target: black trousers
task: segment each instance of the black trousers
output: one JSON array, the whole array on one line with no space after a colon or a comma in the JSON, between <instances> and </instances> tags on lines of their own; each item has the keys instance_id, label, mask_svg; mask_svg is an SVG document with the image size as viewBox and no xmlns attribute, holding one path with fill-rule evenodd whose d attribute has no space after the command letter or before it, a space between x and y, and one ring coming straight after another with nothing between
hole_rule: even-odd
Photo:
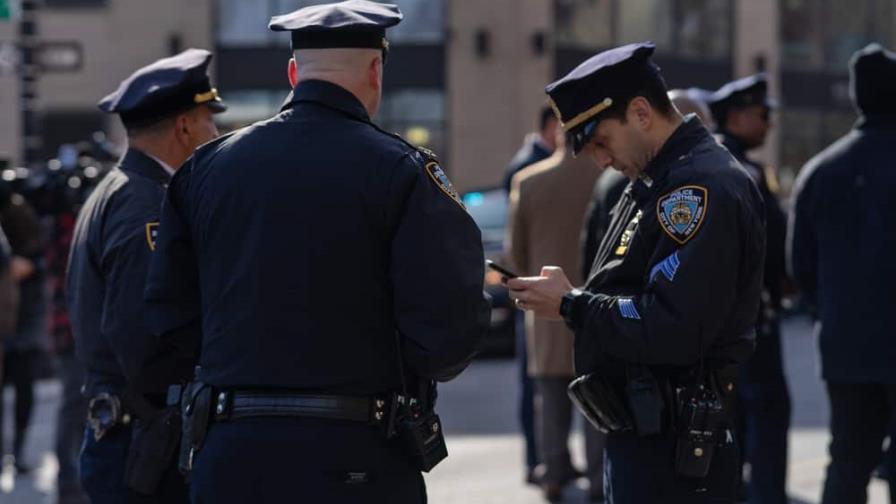
<instances>
[{"instance_id":1,"label":"black trousers","mask_svg":"<svg viewBox=\"0 0 896 504\"><path fill-rule=\"evenodd\" d=\"M426 495L422 476L411 464L398 442L387 441L378 429L357 423L301 418L255 418L212 424L203 447L195 460L190 487L192 502L196 504L277 504L289 502L340 504L426 504Z\"/></svg>"},{"instance_id":2,"label":"black trousers","mask_svg":"<svg viewBox=\"0 0 896 504\"><path fill-rule=\"evenodd\" d=\"M822 504L865 504L867 500L867 488L872 472L881 460L883 439L889 434L891 420L896 412L896 385L872 384L842 384L829 382L827 386L831 412L831 429L832 440L829 448L831 461L828 467L822 500ZM890 502L896 502L896 490L891 474L890 479ZM892 457L893 450L887 455Z\"/></svg>"},{"instance_id":3,"label":"black trousers","mask_svg":"<svg viewBox=\"0 0 896 504\"><path fill-rule=\"evenodd\" d=\"M743 366L738 387L736 421L743 462L750 463L750 478L745 488L749 504L787 504L786 482L788 451L788 433L790 421L791 403L783 368L780 335L777 324L770 330L762 331L763 335L758 338L755 353Z\"/></svg>"},{"instance_id":4,"label":"black trousers","mask_svg":"<svg viewBox=\"0 0 896 504\"><path fill-rule=\"evenodd\" d=\"M15 351L7 348L4 355L2 386L0 390L0 448L2 448L2 438L4 415L4 405L2 399L2 390L7 386L13 387L15 393L14 420L14 437L11 453L15 456L17 463L22 463L23 448L34 404L34 384L36 377L36 368L40 355L39 351ZM0 449L0 454L4 450Z\"/></svg>"},{"instance_id":5,"label":"black trousers","mask_svg":"<svg viewBox=\"0 0 896 504\"><path fill-rule=\"evenodd\" d=\"M609 434L607 438L605 468L605 488L607 504L735 504L739 465L739 453L733 433L729 431L726 442L716 448L708 477L701 479L684 478L676 474L674 465L676 438L673 433L644 437L628 433Z\"/></svg>"}]
</instances>

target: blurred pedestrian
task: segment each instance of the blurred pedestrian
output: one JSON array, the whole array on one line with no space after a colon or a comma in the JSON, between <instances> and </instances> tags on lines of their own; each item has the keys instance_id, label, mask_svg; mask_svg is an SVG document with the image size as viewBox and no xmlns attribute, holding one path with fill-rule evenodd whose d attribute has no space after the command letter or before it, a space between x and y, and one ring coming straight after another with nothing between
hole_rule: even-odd
<instances>
[{"instance_id":1,"label":"blurred pedestrian","mask_svg":"<svg viewBox=\"0 0 896 504\"><path fill-rule=\"evenodd\" d=\"M3 377L3 354L4 342L13 336L15 332L18 307L18 286L11 273L12 252L5 234L0 225L0 377Z\"/></svg>"},{"instance_id":2,"label":"blurred pedestrian","mask_svg":"<svg viewBox=\"0 0 896 504\"><path fill-rule=\"evenodd\" d=\"M526 135L521 146L508 165L505 172L503 183L504 188L510 194L512 177L521 170L552 155L557 147L557 136L560 132L559 122L550 106L545 105L540 109L538 119L538 130Z\"/></svg>"},{"instance_id":3,"label":"blurred pedestrian","mask_svg":"<svg viewBox=\"0 0 896 504\"><path fill-rule=\"evenodd\" d=\"M102 112L119 115L128 133L128 150L117 166L100 183L81 209L74 233L66 282L67 298L78 357L86 368L85 396L90 399L86 433L80 463L82 485L94 504L130 502L187 503L187 488L173 461L177 432L168 432L163 424L176 425L167 409L164 390L148 396L137 392L136 380L147 378L139 374L152 338L145 324L143 292L149 261L155 247L161 204L168 181L195 148L218 135L212 116L226 109L206 74L212 55L206 50L190 49L172 57L161 59L132 73L116 90L98 102ZM191 376L189 363L183 377L172 370L154 378L172 385Z\"/></svg>"},{"instance_id":4,"label":"blurred pedestrian","mask_svg":"<svg viewBox=\"0 0 896 504\"><path fill-rule=\"evenodd\" d=\"M592 57L546 89L559 112L568 145L590 157L601 169L612 165L632 180L616 207L585 289L575 289L561 267L543 266L540 276L508 280L509 291L519 307L547 320L564 320L574 332L575 368L580 377L571 383L570 393L587 418L606 432L605 489L609 504L686 503L734 503L738 455L728 403L737 367L752 352L755 315L759 300L764 244L761 196L747 174L694 116L682 117L670 103L660 69L650 60L655 46L643 42L615 48ZM678 418L671 411L686 412Z\"/></svg>"},{"instance_id":5,"label":"blurred pedestrian","mask_svg":"<svg viewBox=\"0 0 896 504\"><path fill-rule=\"evenodd\" d=\"M12 251L11 274L17 284L19 299L15 334L5 343L3 386L11 386L15 392L14 421L14 437L11 451L17 472L24 474L32 469L22 457L34 403L34 387L41 359L45 355L47 330L46 318L45 271L43 257L45 244L39 220L36 213L21 194L7 190L0 200L0 223L6 234ZM0 427L3 420L3 404L0 400Z\"/></svg>"},{"instance_id":6,"label":"blurred pedestrian","mask_svg":"<svg viewBox=\"0 0 896 504\"><path fill-rule=\"evenodd\" d=\"M555 264L571 272L573 281L581 285L578 248L584 213L599 171L592 161L583 156L573 157L572 150L559 147L553 155L518 172L513 178L508 217L508 256L515 271L525 276L536 275L543 264ZM535 381L535 421L540 464L536 473L545 498L551 502L561 501L565 485L582 475L572 464L568 447L573 406L567 394L567 386L574 376L573 361L573 334L562 321L537 320L532 313L526 313L528 373ZM585 424L587 475L590 482L590 501L603 502L603 461L604 435L591 425Z\"/></svg>"},{"instance_id":7,"label":"blurred pedestrian","mask_svg":"<svg viewBox=\"0 0 896 504\"><path fill-rule=\"evenodd\" d=\"M260 502L359 503L424 503L427 497L421 471L430 471L446 454L441 422L435 412L435 381L452 379L470 363L490 316L483 291L484 263L481 235L435 155L377 127L371 120L381 104L384 65L389 49L385 31L403 18L396 5L360 0L309 6L271 19L270 29L290 32L293 54L286 74L293 89L279 114L204 145L172 179L164 203L158 245L147 279L146 298L161 354L175 354L185 363L197 357L193 344L201 342L196 380L191 383L183 444L191 450L183 465L191 469L192 501L218 504Z\"/></svg>"},{"instance_id":8,"label":"blurred pedestrian","mask_svg":"<svg viewBox=\"0 0 896 504\"><path fill-rule=\"evenodd\" d=\"M787 504L786 486L788 439L791 405L784 371L781 344L780 316L783 287L786 283L785 252L786 218L777 197L778 186L774 172L748 157L747 152L763 145L771 127L771 112L776 103L769 97L766 75L758 74L731 82L723 86L710 97L710 105L722 143L748 172L758 186L764 202L766 227L765 269L760 307L756 323L756 351L744 365L737 395L738 436L742 447L742 460L751 467L745 487L747 501L753 504Z\"/></svg>"},{"instance_id":9,"label":"blurred pedestrian","mask_svg":"<svg viewBox=\"0 0 896 504\"><path fill-rule=\"evenodd\" d=\"M809 305L814 309L821 360L822 378L826 381L830 405L831 454L822 499L823 504L858 504L867 502L866 489L872 472L880 460L882 443L896 414L896 311L893 304L893 287L896 283L896 223L893 206L896 191L896 171L893 166L896 141L896 54L874 43L855 53L850 61L851 97L861 117L852 130L808 162L800 172L795 183L788 238L790 268ZM896 496L896 484L890 479L891 503Z\"/></svg>"},{"instance_id":10,"label":"blurred pedestrian","mask_svg":"<svg viewBox=\"0 0 896 504\"><path fill-rule=\"evenodd\" d=\"M525 319L522 313L515 313L515 350L518 366L520 385L519 407L518 412L524 438L524 452L526 467L525 482L532 484L539 483L534 471L540 462L534 423L534 384L528 373L528 363ZM557 136L559 132L559 122L551 108L546 105L539 110L539 130L526 136L522 145L507 167L503 183L505 190L510 194L512 177L521 170L551 156L557 145Z\"/></svg>"}]
</instances>

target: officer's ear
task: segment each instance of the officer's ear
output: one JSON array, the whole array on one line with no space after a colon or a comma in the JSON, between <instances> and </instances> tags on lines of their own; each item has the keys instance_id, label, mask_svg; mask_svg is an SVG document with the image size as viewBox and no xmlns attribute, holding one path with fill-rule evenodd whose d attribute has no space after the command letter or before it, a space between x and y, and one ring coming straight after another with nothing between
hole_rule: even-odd
<instances>
[{"instance_id":1,"label":"officer's ear","mask_svg":"<svg viewBox=\"0 0 896 504\"><path fill-rule=\"evenodd\" d=\"M649 128L652 120L653 111L648 100L641 96L637 96L629 102L627 113L627 121L633 121L640 129L645 130Z\"/></svg>"},{"instance_id":2,"label":"officer's ear","mask_svg":"<svg viewBox=\"0 0 896 504\"><path fill-rule=\"evenodd\" d=\"M295 58L290 58L288 65L288 77L291 87L294 89L298 82L298 75L297 66Z\"/></svg>"},{"instance_id":3,"label":"officer's ear","mask_svg":"<svg viewBox=\"0 0 896 504\"><path fill-rule=\"evenodd\" d=\"M382 87L382 75L383 65L381 56L376 56L371 61L368 67L368 83L373 89L378 90Z\"/></svg>"}]
</instances>

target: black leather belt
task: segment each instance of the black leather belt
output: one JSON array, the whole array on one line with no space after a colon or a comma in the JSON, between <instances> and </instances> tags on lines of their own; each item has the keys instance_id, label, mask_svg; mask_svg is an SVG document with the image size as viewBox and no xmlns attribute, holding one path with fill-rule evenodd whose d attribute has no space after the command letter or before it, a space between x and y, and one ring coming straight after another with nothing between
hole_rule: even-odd
<instances>
[{"instance_id":1,"label":"black leather belt","mask_svg":"<svg viewBox=\"0 0 896 504\"><path fill-rule=\"evenodd\" d=\"M385 420L387 404L385 400L368 397L304 394L234 391L222 391L217 393L215 398L214 421L221 421L257 417L301 417L350 421L378 425Z\"/></svg>"}]
</instances>

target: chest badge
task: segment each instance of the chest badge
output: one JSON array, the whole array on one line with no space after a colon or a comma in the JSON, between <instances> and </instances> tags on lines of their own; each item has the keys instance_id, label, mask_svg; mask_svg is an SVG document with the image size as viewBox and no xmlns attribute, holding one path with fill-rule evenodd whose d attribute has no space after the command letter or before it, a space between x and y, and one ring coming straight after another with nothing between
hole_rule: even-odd
<instances>
[{"instance_id":1,"label":"chest badge","mask_svg":"<svg viewBox=\"0 0 896 504\"><path fill-rule=\"evenodd\" d=\"M664 231L679 244L684 244L693 237L700 227L706 214L708 199L708 190L701 186L692 185L681 187L659 199L657 203L657 218Z\"/></svg>"},{"instance_id":2,"label":"chest badge","mask_svg":"<svg viewBox=\"0 0 896 504\"><path fill-rule=\"evenodd\" d=\"M147 244L150 250L151 251L155 251L158 234L159 226L159 221L155 221L153 222L146 223L145 228L145 233Z\"/></svg>"},{"instance_id":3,"label":"chest badge","mask_svg":"<svg viewBox=\"0 0 896 504\"><path fill-rule=\"evenodd\" d=\"M643 214L639 209L632 219L627 225L620 238L620 241L614 252L616 256L622 256L626 254L636 229Z\"/></svg>"},{"instance_id":4,"label":"chest badge","mask_svg":"<svg viewBox=\"0 0 896 504\"><path fill-rule=\"evenodd\" d=\"M462 201L459 194L447 176L447 175L438 163L434 161L428 161L425 166L425 170L430 177L441 190L463 208L466 209L466 207Z\"/></svg>"}]
</instances>

